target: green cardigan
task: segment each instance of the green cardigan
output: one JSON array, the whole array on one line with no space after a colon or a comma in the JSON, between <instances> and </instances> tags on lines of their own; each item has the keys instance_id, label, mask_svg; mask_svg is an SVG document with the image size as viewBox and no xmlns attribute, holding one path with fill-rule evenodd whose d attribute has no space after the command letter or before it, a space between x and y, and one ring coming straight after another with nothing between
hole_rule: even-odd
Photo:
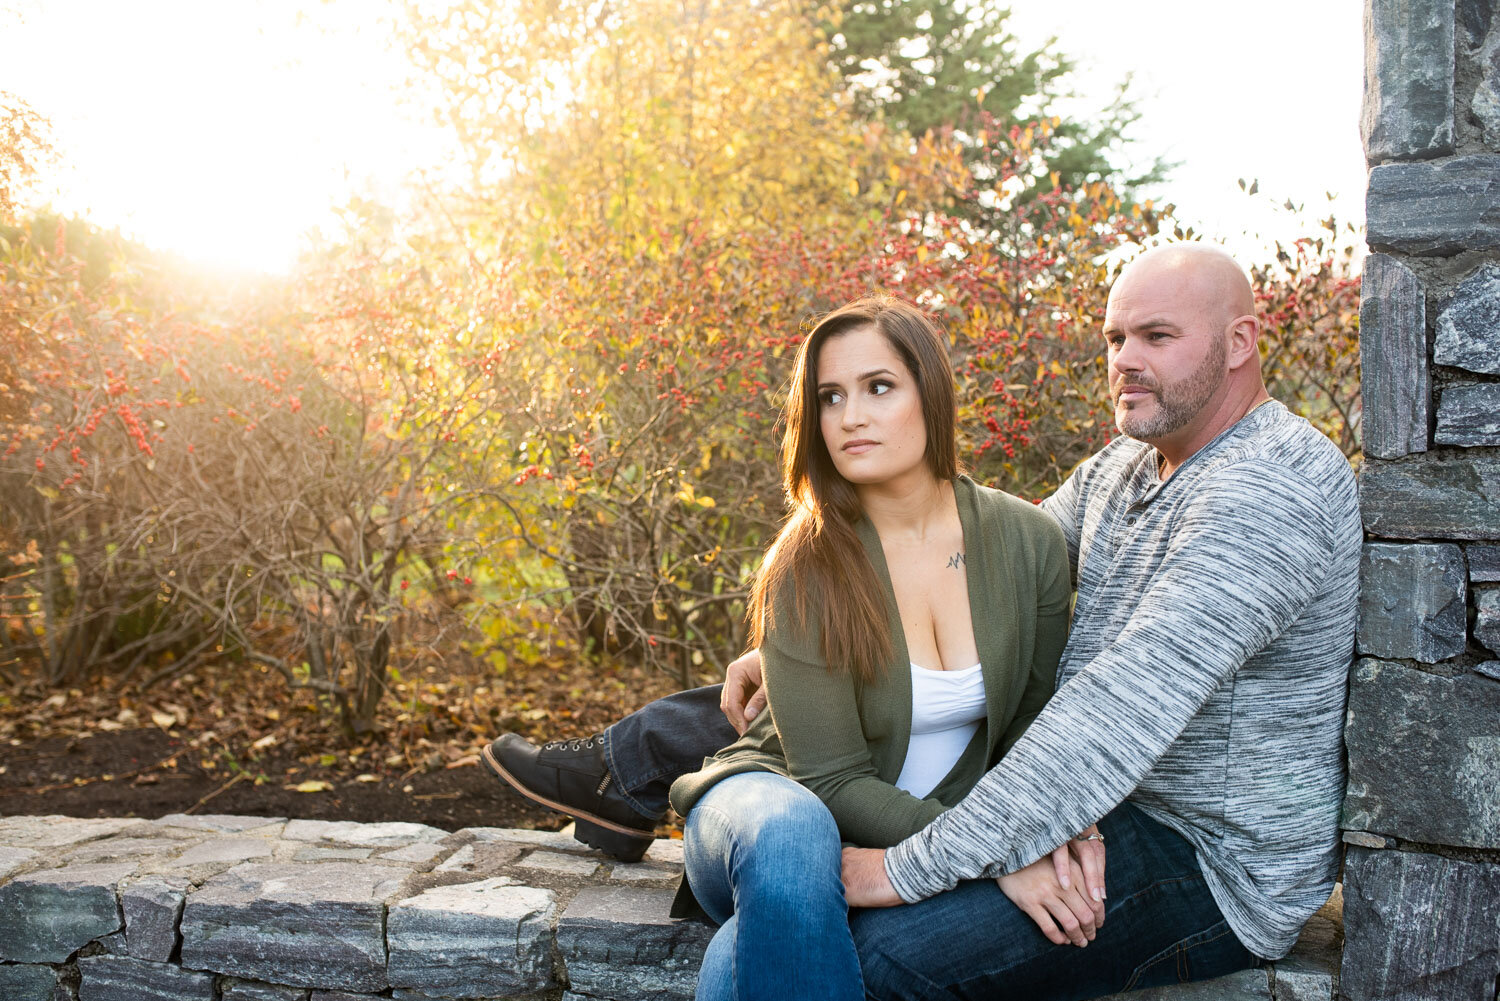
<instances>
[{"instance_id":1,"label":"green cardigan","mask_svg":"<svg viewBox=\"0 0 1500 1001\"><path fill-rule=\"evenodd\" d=\"M986 720L957 763L926 799L919 799L893 785L902 770L910 735L912 708L910 659L880 540L867 518L856 528L886 593L892 655L876 682L860 684L846 672L830 672L822 662L817 626L799 632L780 618L760 648L770 711L760 714L740 739L704 762L703 770L679 778L670 789L671 805L684 817L707 788L727 776L746 771L772 771L795 779L821 798L835 817L844 840L866 847L889 847L919 830L960 799L1024 731L1053 692L1056 668L1066 639L1071 589L1068 557L1063 535L1052 518L1033 505L960 476L955 481L955 494L964 537L969 601L986 690Z\"/></svg>"}]
</instances>

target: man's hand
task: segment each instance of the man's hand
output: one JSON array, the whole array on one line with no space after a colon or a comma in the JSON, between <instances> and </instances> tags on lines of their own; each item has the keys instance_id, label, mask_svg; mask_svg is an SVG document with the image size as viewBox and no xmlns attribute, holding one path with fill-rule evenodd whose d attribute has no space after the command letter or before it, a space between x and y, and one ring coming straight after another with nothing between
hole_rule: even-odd
<instances>
[{"instance_id":1,"label":"man's hand","mask_svg":"<svg viewBox=\"0 0 1500 1001\"><path fill-rule=\"evenodd\" d=\"M842 879L845 889L846 901L850 907L889 907L904 903L892 886L887 875L884 864L885 850L845 847L842 852Z\"/></svg>"},{"instance_id":2,"label":"man's hand","mask_svg":"<svg viewBox=\"0 0 1500 1001\"><path fill-rule=\"evenodd\" d=\"M1017 871L996 880L1000 888L1012 902L1032 919L1048 940L1058 945L1072 944L1082 947L1097 936L1098 919L1094 903L1086 899L1081 891L1083 884L1082 872L1075 861L1070 860L1070 888L1064 888L1058 878L1050 858L1044 857Z\"/></svg>"},{"instance_id":3,"label":"man's hand","mask_svg":"<svg viewBox=\"0 0 1500 1001\"><path fill-rule=\"evenodd\" d=\"M1072 887L1073 862L1082 870L1082 887L1085 897L1091 901L1097 917L1097 924L1102 925L1104 918L1104 906L1102 902L1106 897L1104 873L1105 869L1105 851L1103 838L1095 824L1090 826L1066 844L1053 851L1051 856L1057 881L1065 890Z\"/></svg>"},{"instance_id":4,"label":"man's hand","mask_svg":"<svg viewBox=\"0 0 1500 1001\"><path fill-rule=\"evenodd\" d=\"M753 649L728 665L721 696L721 710L737 733L743 734L750 723L766 706L766 695L763 684L759 650Z\"/></svg>"}]
</instances>

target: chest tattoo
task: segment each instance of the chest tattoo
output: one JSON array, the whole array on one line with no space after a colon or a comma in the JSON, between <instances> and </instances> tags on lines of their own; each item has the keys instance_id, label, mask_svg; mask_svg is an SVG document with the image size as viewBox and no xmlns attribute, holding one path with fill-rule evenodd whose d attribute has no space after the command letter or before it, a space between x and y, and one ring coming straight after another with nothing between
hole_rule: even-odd
<instances>
[{"instance_id":1,"label":"chest tattoo","mask_svg":"<svg viewBox=\"0 0 1500 1001\"><path fill-rule=\"evenodd\" d=\"M949 568L962 568L966 567L966 558L964 552L957 552L948 559L946 566Z\"/></svg>"}]
</instances>

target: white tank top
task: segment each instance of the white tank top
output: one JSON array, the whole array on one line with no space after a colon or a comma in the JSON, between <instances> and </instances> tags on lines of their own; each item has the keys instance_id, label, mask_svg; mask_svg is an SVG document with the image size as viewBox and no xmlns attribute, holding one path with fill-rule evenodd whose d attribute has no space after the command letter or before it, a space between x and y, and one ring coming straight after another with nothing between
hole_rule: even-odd
<instances>
[{"instance_id":1,"label":"white tank top","mask_svg":"<svg viewBox=\"0 0 1500 1001\"><path fill-rule=\"evenodd\" d=\"M925 798L946 776L960 757L986 715L984 679L980 663L958 671L940 671L926 669L912 663L912 719L911 734L903 767L895 785L919 798Z\"/></svg>"}]
</instances>

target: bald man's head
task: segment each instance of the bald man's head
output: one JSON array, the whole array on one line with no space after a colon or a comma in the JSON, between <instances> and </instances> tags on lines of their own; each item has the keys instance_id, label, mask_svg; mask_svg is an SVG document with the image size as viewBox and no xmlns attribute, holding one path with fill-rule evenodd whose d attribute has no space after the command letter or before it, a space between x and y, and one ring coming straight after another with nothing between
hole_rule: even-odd
<instances>
[{"instance_id":1,"label":"bald man's head","mask_svg":"<svg viewBox=\"0 0 1500 1001\"><path fill-rule=\"evenodd\" d=\"M1134 285L1146 283L1170 283L1178 289L1185 305L1190 301L1199 308L1209 308L1226 323L1236 317L1255 314L1255 305L1250 283L1244 271L1230 255L1219 247L1200 243L1178 243L1150 249L1136 258L1123 269L1111 291L1111 300L1124 288L1127 292Z\"/></svg>"},{"instance_id":2,"label":"bald man's head","mask_svg":"<svg viewBox=\"0 0 1500 1001\"><path fill-rule=\"evenodd\" d=\"M1103 331L1108 345L1110 386L1118 427L1124 433L1156 445L1165 455L1181 446L1198 447L1201 430L1225 427L1225 418L1242 416L1251 402L1264 399L1256 340L1259 328L1250 283L1241 267L1223 250L1203 244L1183 243L1156 248L1142 254L1125 267L1110 292Z\"/></svg>"}]
</instances>

